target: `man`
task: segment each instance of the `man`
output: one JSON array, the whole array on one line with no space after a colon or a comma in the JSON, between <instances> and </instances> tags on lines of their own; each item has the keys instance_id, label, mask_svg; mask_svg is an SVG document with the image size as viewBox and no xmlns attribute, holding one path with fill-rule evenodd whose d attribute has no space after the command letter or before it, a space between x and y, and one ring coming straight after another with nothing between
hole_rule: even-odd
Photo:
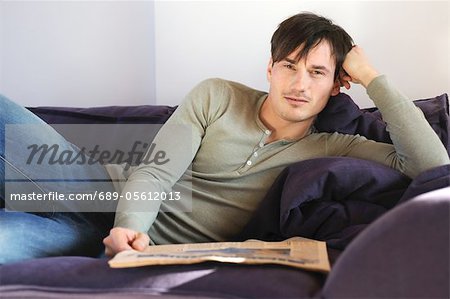
<instances>
[{"instance_id":1,"label":"man","mask_svg":"<svg viewBox=\"0 0 450 299\"><path fill-rule=\"evenodd\" d=\"M159 194L166 194L176 190L184 195L186 190L192 193L192 211L187 213L174 210L167 201L145 205L127 200L120 200L116 215L115 226L104 240L107 255L111 256L125 249L143 250L150 244L221 241L231 238L241 230L276 177L288 165L296 161L325 156L348 156L377 161L401 171L411 178L430 168L450 163L444 147L419 110L408 100L391 86L385 76L381 75L371 66L362 49L352 45L352 39L344 30L327 19L313 14L301 13L282 22L272 37L272 55L267 70L267 76L270 86L268 94L233 82L217 79L206 80L193 89L158 134L153 142L166 149L172 161L162 167L151 165L141 165L130 175L122 193L124 198L135 192L142 194L149 191ZM374 142L358 136L314 132L314 120L331 96L338 94L341 86L350 87L350 82L362 84L367 90L369 96L379 108L388 126L393 145ZM171 134L173 125L181 125L192 128L192 151L180 145L180 139ZM159 212L160 208L172 213Z\"/></svg>"}]
</instances>

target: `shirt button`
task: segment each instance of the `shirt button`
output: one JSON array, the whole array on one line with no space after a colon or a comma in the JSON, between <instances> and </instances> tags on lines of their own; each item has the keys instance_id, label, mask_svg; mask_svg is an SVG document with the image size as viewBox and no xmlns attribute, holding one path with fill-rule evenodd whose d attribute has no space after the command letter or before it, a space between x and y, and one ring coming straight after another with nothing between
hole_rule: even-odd
<instances>
[{"instance_id":1,"label":"shirt button","mask_svg":"<svg viewBox=\"0 0 450 299\"><path fill-rule=\"evenodd\" d=\"M258 156L258 153L256 152L254 152L253 156L256 157Z\"/></svg>"},{"instance_id":2,"label":"shirt button","mask_svg":"<svg viewBox=\"0 0 450 299\"><path fill-rule=\"evenodd\" d=\"M260 141L259 146L261 149L264 145L264 143L262 142L261 143Z\"/></svg>"},{"instance_id":3,"label":"shirt button","mask_svg":"<svg viewBox=\"0 0 450 299\"><path fill-rule=\"evenodd\" d=\"M248 166L252 165L252 163L249 159L246 163Z\"/></svg>"},{"instance_id":4,"label":"shirt button","mask_svg":"<svg viewBox=\"0 0 450 299\"><path fill-rule=\"evenodd\" d=\"M271 133L271 131L269 130L265 130L265 132L263 132L267 135L270 135Z\"/></svg>"}]
</instances>

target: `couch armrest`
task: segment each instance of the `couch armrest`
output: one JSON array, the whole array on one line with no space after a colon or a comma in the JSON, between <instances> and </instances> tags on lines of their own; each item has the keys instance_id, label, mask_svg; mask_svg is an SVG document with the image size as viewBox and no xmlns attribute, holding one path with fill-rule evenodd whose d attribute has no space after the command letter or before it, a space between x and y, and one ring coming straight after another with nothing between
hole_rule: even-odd
<instances>
[{"instance_id":1,"label":"couch armrest","mask_svg":"<svg viewBox=\"0 0 450 299\"><path fill-rule=\"evenodd\" d=\"M393 297L449 298L449 271L450 239L449 234L450 220L450 186L417 197L401 205L382 216L357 237L341 255L332 270L322 291L322 297L329 298Z\"/></svg>"}]
</instances>

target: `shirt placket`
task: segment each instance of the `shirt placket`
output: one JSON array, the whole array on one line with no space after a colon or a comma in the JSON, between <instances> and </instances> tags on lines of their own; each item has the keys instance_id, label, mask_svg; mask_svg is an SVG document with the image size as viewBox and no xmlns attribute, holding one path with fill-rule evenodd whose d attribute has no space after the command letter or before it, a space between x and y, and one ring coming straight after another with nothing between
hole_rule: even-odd
<instances>
[{"instance_id":1,"label":"shirt placket","mask_svg":"<svg viewBox=\"0 0 450 299\"><path fill-rule=\"evenodd\" d=\"M270 135L271 131L267 129L265 129L262 134L260 139L256 146L254 148L252 152L245 162L241 167L239 170L239 174L247 171L256 164L261 155L262 151L266 150L269 145L266 145L265 143L267 139Z\"/></svg>"}]
</instances>

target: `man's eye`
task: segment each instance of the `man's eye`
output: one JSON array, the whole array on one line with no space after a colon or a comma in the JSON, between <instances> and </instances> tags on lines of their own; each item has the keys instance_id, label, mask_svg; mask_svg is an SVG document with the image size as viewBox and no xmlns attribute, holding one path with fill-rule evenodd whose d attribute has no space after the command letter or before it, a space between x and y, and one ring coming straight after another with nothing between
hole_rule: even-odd
<instances>
[{"instance_id":1,"label":"man's eye","mask_svg":"<svg viewBox=\"0 0 450 299\"><path fill-rule=\"evenodd\" d=\"M313 70L311 73L315 76L323 76L324 74L324 72L316 70Z\"/></svg>"},{"instance_id":2,"label":"man's eye","mask_svg":"<svg viewBox=\"0 0 450 299\"><path fill-rule=\"evenodd\" d=\"M290 70L295 70L295 66L291 64L284 64L284 67Z\"/></svg>"}]
</instances>

